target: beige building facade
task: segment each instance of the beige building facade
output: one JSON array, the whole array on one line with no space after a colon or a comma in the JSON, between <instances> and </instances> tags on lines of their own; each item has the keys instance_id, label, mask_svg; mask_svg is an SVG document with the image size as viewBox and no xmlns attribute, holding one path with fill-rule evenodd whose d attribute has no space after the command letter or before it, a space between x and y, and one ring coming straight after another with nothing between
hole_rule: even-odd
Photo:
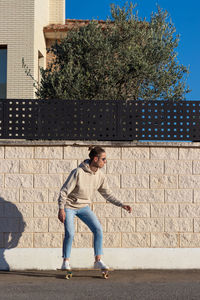
<instances>
[{"instance_id":1,"label":"beige building facade","mask_svg":"<svg viewBox=\"0 0 200 300\"><path fill-rule=\"evenodd\" d=\"M35 90L33 86L33 81L30 77L26 75L25 70L22 66L22 60L23 60L31 74L36 81L40 81L39 71L39 67L46 67L46 53L47 43L43 28L51 24L65 24L65 0L1 0L0 3L0 90L1 88L0 98L6 98L31 99L35 98Z\"/></svg>"}]
</instances>

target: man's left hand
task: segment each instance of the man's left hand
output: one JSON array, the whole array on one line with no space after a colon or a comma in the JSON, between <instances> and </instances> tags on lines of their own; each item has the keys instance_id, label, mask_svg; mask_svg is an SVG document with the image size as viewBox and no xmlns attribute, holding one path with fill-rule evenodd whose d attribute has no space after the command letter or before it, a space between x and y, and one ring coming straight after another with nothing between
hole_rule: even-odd
<instances>
[{"instance_id":1,"label":"man's left hand","mask_svg":"<svg viewBox=\"0 0 200 300\"><path fill-rule=\"evenodd\" d=\"M128 205L124 205L121 207L130 213L132 212L132 208Z\"/></svg>"}]
</instances>

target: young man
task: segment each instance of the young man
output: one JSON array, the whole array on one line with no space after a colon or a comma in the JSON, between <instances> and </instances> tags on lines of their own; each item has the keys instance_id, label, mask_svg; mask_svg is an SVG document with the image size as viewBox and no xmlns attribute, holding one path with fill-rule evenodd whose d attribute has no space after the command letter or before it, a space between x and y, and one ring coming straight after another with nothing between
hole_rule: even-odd
<instances>
[{"instance_id":1,"label":"young man","mask_svg":"<svg viewBox=\"0 0 200 300\"><path fill-rule=\"evenodd\" d=\"M106 177L100 170L106 163L106 153L101 147L98 146L89 148L89 156L90 158L81 163L79 167L72 171L63 187L62 187L58 201L59 205L59 210L58 217L61 222L64 223L65 233L65 237L63 243L63 262L62 269L70 269L69 259L70 257L72 244L74 236L74 217L77 216L90 228L94 235L94 249L95 259L94 268L103 269L109 269L101 259L101 255L103 254L102 247L103 235L101 225L96 216L91 210L89 206L91 203L95 191L99 191L106 200L117 206L121 207L131 213L131 207L127 205L124 205L114 197L109 189Z\"/></svg>"}]
</instances>

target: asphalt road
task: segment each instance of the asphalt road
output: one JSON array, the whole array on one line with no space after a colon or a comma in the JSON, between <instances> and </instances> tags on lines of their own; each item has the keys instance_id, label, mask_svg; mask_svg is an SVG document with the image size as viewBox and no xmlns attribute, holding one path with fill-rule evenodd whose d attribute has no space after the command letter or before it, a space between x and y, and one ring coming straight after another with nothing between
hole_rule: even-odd
<instances>
[{"instance_id":1,"label":"asphalt road","mask_svg":"<svg viewBox=\"0 0 200 300\"><path fill-rule=\"evenodd\" d=\"M111 272L109 279L102 279L98 271L83 271L75 273L72 279L68 280L64 279L64 273L61 271L20 271L6 272L0 271L0 300L7 300L13 299L17 300L34 300L81 299L121 299L125 300L130 299L137 300L160 300L165 299L169 300L174 299L186 300L196 299L200 300L200 270L170 271L149 270L117 271Z\"/></svg>"}]
</instances>

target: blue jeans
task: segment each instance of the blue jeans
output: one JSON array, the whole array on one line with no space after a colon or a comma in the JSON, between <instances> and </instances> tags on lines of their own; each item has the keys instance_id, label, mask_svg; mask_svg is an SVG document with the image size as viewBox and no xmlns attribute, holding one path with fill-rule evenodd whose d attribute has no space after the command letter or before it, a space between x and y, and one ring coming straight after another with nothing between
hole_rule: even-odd
<instances>
[{"instance_id":1,"label":"blue jeans","mask_svg":"<svg viewBox=\"0 0 200 300\"><path fill-rule=\"evenodd\" d=\"M68 258L70 257L72 244L74 237L74 217L76 216L84 222L90 229L93 233L94 237L94 252L95 256L103 254L102 248L103 236L102 228L100 223L96 216L92 211L89 206L79 209L73 209L67 208L65 209L66 217L64 224L65 231L65 235L63 243L63 258Z\"/></svg>"}]
</instances>

